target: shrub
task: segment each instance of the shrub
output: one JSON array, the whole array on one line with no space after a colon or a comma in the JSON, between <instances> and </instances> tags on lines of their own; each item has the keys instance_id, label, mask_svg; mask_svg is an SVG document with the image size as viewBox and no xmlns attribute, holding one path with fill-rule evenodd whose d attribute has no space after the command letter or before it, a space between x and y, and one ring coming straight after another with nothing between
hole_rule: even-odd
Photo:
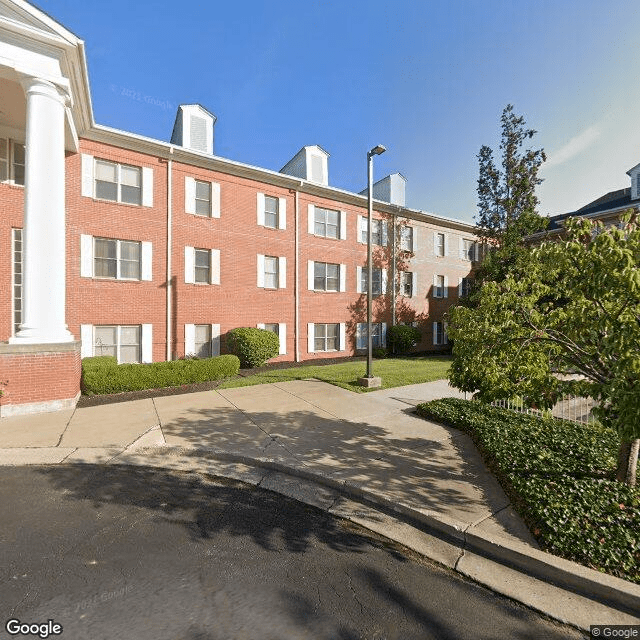
<instances>
[{"instance_id":1,"label":"shrub","mask_svg":"<svg viewBox=\"0 0 640 640\"><path fill-rule=\"evenodd\" d=\"M240 363L243 368L250 368L263 366L269 360L279 354L279 337L273 332L261 329L247 327L232 329L227 335L227 348L240 359Z\"/></svg>"},{"instance_id":2,"label":"shrub","mask_svg":"<svg viewBox=\"0 0 640 640\"><path fill-rule=\"evenodd\" d=\"M387 329L387 341L389 345L395 353L404 354L409 352L414 346L420 342L422 336L419 330L414 327L406 325L395 325Z\"/></svg>"},{"instance_id":3,"label":"shrub","mask_svg":"<svg viewBox=\"0 0 640 640\"><path fill-rule=\"evenodd\" d=\"M94 357L87 357L82 359L82 365L83 369L110 368L118 366L116 357L112 356L96 356Z\"/></svg>"},{"instance_id":4,"label":"shrub","mask_svg":"<svg viewBox=\"0 0 640 640\"><path fill-rule=\"evenodd\" d=\"M240 366L238 358L232 354L197 360L181 360L143 364L125 364L109 366L108 362L95 363L96 358L87 358L82 360L82 384L83 392L88 395L96 395L175 386L217 380L237 374Z\"/></svg>"},{"instance_id":5,"label":"shrub","mask_svg":"<svg viewBox=\"0 0 640 640\"><path fill-rule=\"evenodd\" d=\"M378 347L379 348L374 348L372 352L373 357L380 359L386 358L388 356L388 352L386 348L382 348Z\"/></svg>"},{"instance_id":6,"label":"shrub","mask_svg":"<svg viewBox=\"0 0 640 640\"><path fill-rule=\"evenodd\" d=\"M478 402L449 398L418 405L418 412L421 416L460 428L472 436L491 470L495 473L512 502L528 524L544 550L635 582L640 583L640 551L638 545L638 533L640 529L640 488L632 488L612 479L616 467L618 436L614 430L598 425L583 425L555 419L542 419L488 406Z\"/></svg>"}]
</instances>

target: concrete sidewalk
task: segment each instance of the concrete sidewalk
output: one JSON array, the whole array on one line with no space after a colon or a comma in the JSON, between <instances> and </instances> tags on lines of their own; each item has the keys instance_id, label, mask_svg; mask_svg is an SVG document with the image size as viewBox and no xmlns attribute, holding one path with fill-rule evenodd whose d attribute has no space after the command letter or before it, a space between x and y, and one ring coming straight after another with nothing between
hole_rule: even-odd
<instances>
[{"instance_id":1,"label":"concrete sidewalk","mask_svg":"<svg viewBox=\"0 0 640 640\"><path fill-rule=\"evenodd\" d=\"M493 476L487 470L471 439L465 433L421 419L414 412L415 405L430 399L462 395L442 381L358 394L318 381L307 380L155 398L31 416L5 418L0 421L0 461L1 465L76 463L136 464L199 471L239 479L295 497L374 529L560 620L585 628L590 624L634 622L639 619L627 612L640 610L640 587L543 554ZM551 588L546 579L559 585Z\"/></svg>"}]
</instances>

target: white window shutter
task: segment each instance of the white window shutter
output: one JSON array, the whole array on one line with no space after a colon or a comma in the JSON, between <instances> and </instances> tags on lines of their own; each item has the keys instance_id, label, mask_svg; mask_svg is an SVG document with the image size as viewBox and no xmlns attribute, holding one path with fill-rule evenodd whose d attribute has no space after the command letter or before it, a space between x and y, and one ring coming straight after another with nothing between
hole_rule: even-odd
<instances>
[{"instance_id":1,"label":"white window shutter","mask_svg":"<svg viewBox=\"0 0 640 640\"><path fill-rule=\"evenodd\" d=\"M86 154L82 154L81 159L81 195L87 197L94 198L94 157Z\"/></svg>"},{"instance_id":2,"label":"white window shutter","mask_svg":"<svg viewBox=\"0 0 640 640\"><path fill-rule=\"evenodd\" d=\"M363 229L364 231L364 220L363 216L359 215L357 217L357 242L359 243L363 243L362 234Z\"/></svg>"},{"instance_id":3,"label":"white window shutter","mask_svg":"<svg viewBox=\"0 0 640 640\"><path fill-rule=\"evenodd\" d=\"M265 323L257 323L257 328L263 330L265 330Z\"/></svg>"},{"instance_id":4,"label":"white window shutter","mask_svg":"<svg viewBox=\"0 0 640 640\"><path fill-rule=\"evenodd\" d=\"M437 292L437 274L434 274L433 277L433 291L432 293L433 297L438 297Z\"/></svg>"},{"instance_id":5,"label":"white window shutter","mask_svg":"<svg viewBox=\"0 0 640 640\"><path fill-rule=\"evenodd\" d=\"M141 279L147 281L152 281L152 242L141 242Z\"/></svg>"},{"instance_id":6,"label":"white window shutter","mask_svg":"<svg viewBox=\"0 0 640 640\"><path fill-rule=\"evenodd\" d=\"M220 218L221 212L220 183L211 182L211 218Z\"/></svg>"},{"instance_id":7,"label":"white window shutter","mask_svg":"<svg viewBox=\"0 0 640 640\"><path fill-rule=\"evenodd\" d=\"M142 202L143 206L149 207L153 207L153 169L150 167L142 167Z\"/></svg>"},{"instance_id":8,"label":"white window shutter","mask_svg":"<svg viewBox=\"0 0 640 640\"><path fill-rule=\"evenodd\" d=\"M356 280L357 278L356 287L356 292L358 293L362 293L362 267L357 265L356 270Z\"/></svg>"},{"instance_id":9,"label":"white window shutter","mask_svg":"<svg viewBox=\"0 0 640 640\"><path fill-rule=\"evenodd\" d=\"M443 297L446 298L448 297L448 276L445 275L444 278L444 284Z\"/></svg>"},{"instance_id":10,"label":"white window shutter","mask_svg":"<svg viewBox=\"0 0 640 640\"><path fill-rule=\"evenodd\" d=\"M314 323L308 323L308 353L315 353L315 334Z\"/></svg>"},{"instance_id":11,"label":"white window shutter","mask_svg":"<svg viewBox=\"0 0 640 640\"><path fill-rule=\"evenodd\" d=\"M195 324L185 324L184 328L185 334L185 355L195 354Z\"/></svg>"},{"instance_id":12,"label":"white window shutter","mask_svg":"<svg viewBox=\"0 0 640 640\"><path fill-rule=\"evenodd\" d=\"M445 233L444 236L444 256L448 256L449 254L449 241L448 234Z\"/></svg>"},{"instance_id":13,"label":"white window shutter","mask_svg":"<svg viewBox=\"0 0 640 640\"><path fill-rule=\"evenodd\" d=\"M261 254L257 254L257 287L264 288L265 264L265 256Z\"/></svg>"},{"instance_id":14,"label":"white window shutter","mask_svg":"<svg viewBox=\"0 0 640 640\"><path fill-rule=\"evenodd\" d=\"M286 275L287 262L286 257L278 257L278 288L282 289L286 288Z\"/></svg>"},{"instance_id":15,"label":"white window shutter","mask_svg":"<svg viewBox=\"0 0 640 640\"><path fill-rule=\"evenodd\" d=\"M345 211L340 211L340 234L339 236L341 240L345 240L347 239L347 235L346 224L347 215Z\"/></svg>"},{"instance_id":16,"label":"white window shutter","mask_svg":"<svg viewBox=\"0 0 640 640\"><path fill-rule=\"evenodd\" d=\"M315 272L314 261L308 260L308 290L312 291L315 289L314 276Z\"/></svg>"},{"instance_id":17,"label":"white window shutter","mask_svg":"<svg viewBox=\"0 0 640 640\"><path fill-rule=\"evenodd\" d=\"M433 324L433 345L437 345L438 344L437 337L437 325L438 323L434 321Z\"/></svg>"},{"instance_id":18,"label":"white window shutter","mask_svg":"<svg viewBox=\"0 0 640 640\"><path fill-rule=\"evenodd\" d=\"M459 257L460 259L464 259L466 258L464 250L464 239L460 235L459 240Z\"/></svg>"},{"instance_id":19,"label":"white window shutter","mask_svg":"<svg viewBox=\"0 0 640 640\"><path fill-rule=\"evenodd\" d=\"M364 340L363 323L357 323L356 328L356 349L365 349L366 345L364 344Z\"/></svg>"},{"instance_id":20,"label":"white window shutter","mask_svg":"<svg viewBox=\"0 0 640 640\"><path fill-rule=\"evenodd\" d=\"M479 261L480 259L480 254L481 250L480 243L476 241L475 243L474 241L474 255L475 261Z\"/></svg>"},{"instance_id":21,"label":"white window shutter","mask_svg":"<svg viewBox=\"0 0 640 640\"><path fill-rule=\"evenodd\" d=\"M380 220L381 230L381 240L382 246L387 246L388 242L388 226L387 221L383 220Z\"/></svg>"},{"instance_id":22,"label":"white window shutter","mask_svg":"<svg viewBox=\"0 0 640 640\"><path fill-rule=\"evenodd\" d=\"M186 175L185 180L185 212L188 214L195 214L196 210L195 202L196 200L196 186L195 179Z\"/></svg>"},{"instance_id":23,"label":"white window shutter","mask_svg":"<svg viewBox=\"0 0 640 640\"><path fill-rule=\"evenodd\" d=\"M211 324L211 355L216 356L220 355L220 324Z\"/></svg>"},{"instance_id":24,"label":"white window shutter","mask_svg":"<svg viewBox=\"0 0 640 640\"><path fill-rule=\"evenodd\" d=\"M382 322L381 329L382 337L381 335L382 342L382 346L386 348L387 342L386 343L387 327L387 323Z\"/></svg>"},{"instance_id":25,"label":"white window shutter","mask_svg":"<svg viewBox=\"0 0 640 640\"><path fill-rule=\"evenodd\" d=\"M287 206L287 201L285 197L280 197L278 200L278 228L282 230L286 230Z\"/></svg>"},{"instance_id":26,"label":"white window shutter","mask_svg":"<svg viewBox=\"0 0 640 640\"><path fill-rule=\"evenodd\" d=\"M447 332L448 326L448 322L443 322L443 344L448 344L448 336Z\"/></svg>"},{"instance_id":27,"label":"white window shutter","mask_svg":"<svg viewBox=\"0 0 640 640\"><path fill-rule=\"evenodd\" d=\"M280 345L279 348L279 355L286 355L287 351L286 349L287 343L287 337L286 324L281 322L278 326L278 332Z\"/></svg>"},{"instance_id":28,"label":"white window shutter","mask_svg":"<svg viewBox=\"0 0 640 640\"><path fill-rule=\"evenodd\" d=\"M433 252L434 256L438 256L438 234L435 230L433 233Z\"/></svg>"},{"instance_id":29,"label":"white window shutter","mask_svg":"<svg viewBox=\"0 0 640 640\"><path fill-rule=\"evenodd\" d=\"M184 258L185 268L185 283L195 283L195 248L187 246L185 246L185 254Z\"/></svg>"},{"instance_id":30,"label":"white window shutter","mask_svg":"<svg viewBox=\"0 0 640 640\"><path fill-rule=\"evenodd\" d=\"M417 242L418 228L416 227L412 227L412 242L411 251L416 254L418 245Z\"/></svg>"},{"instance_id":31,"label":"white window shutter","mask_svg":"<svg viewBox=\"0 0 640 640\"><path fill-rule=\"evenodd\" d=\"M86 324L82 324L80 328L81 344L81 358L92 357L94 352L93 337L93 325Z\"/></svg>"},{"instance_id":32,"label":"white window shutter","mask_svg":"<svg viewBox=\"0 0 640 640\"><path fill-rule=\"evenodd\" d=\"M342 292L346 292L346 264L340 264L339 267L339 280L340 282L339 287L339 291Z\"/></svg>"},{"instance_id":33,"label":"white window shutter","mask_svg":"<svg viewBox=\"0 0 640 640\"><path fill-rule=\"evenodd\" d=\"M257 193L257 226L265 226L265 193Z\"/></svg>"},{"instance_id":34,"label":"white window shutter","mask_svg":"<svg viewBox=\"0 0 640 640\"><path fill-rule=\"evenodd\" d=\"M346 323L340 323L340 327L339 350L343 352L346 348Z\"/></svg>"},{"instance_id":35,"label":"white window shutter","mask_svg":"<svg viewBox=\"0 0 640 640\"><path fill-rule=\"evenodd\" d=\"M418 275L415 271L412 274L412 284L411 297L417 297L418 293Z\"/></svg>"},{"instance_id":36,"label":"white window shutter","mask_svg":"<svg viewBox=\"0 0 640 640\"><path fill-rule=\"evenodd\" d=\"M463 292L462 281L463 283L463 278L459 276L458 292L458 296L461 297L462 297Z\"/></svg>"},{"instance_id":37,"label":"white window shutter","mask_svg":"<svg viewBox=\"0 0 640 640\"><path fill-rule=\"evenodd\" d=\"M220 284L220 250L215 249L211 249L210 254L210 263L211 267L210 272L210 283L218 285Z\"/></svg>"},{"instance_id":38,"label":"white window shutter","mask_svg":"<svg viewBox=\"0 0 640 640\"><path fill-rule=\"evenodd\" d=\"M89 278L93 277L93 268L94 264L93 253L93 238L91 235L81 234L81 258L80 273L81 277L85 277Z\"/></svg>"},{"instance_id":39,"label":"white window shutter","mask_svg":"<svg viewBox=\"0 0 640 640\"><path fill-rule=\"evenodd\" d=\"M382 294L386 294L387 290L387 269L383 268L381 271L381 286Z\"/></svg>"},{"instance_id":40,"label":"white window shutter","mask_svg":"<svg viewBox=\"0 0 640 640\"><path fill-rule=\"evenodd\" d=\"M315 233L315 205L309 203L308 208L308 233L314 235Z\"/></svg>"},{"instance_id":41,"label":"white window shutter","mask_svg":"<svg viewBox=\"0 0 640 640\"><path fill-rule=\"evenodd\" d=\"M153 362L153 351L152 328L152 324L143 324L142 326L141 349L142 355L141 359L143 363L149 363Z\"/></svg>"}]
</instances>

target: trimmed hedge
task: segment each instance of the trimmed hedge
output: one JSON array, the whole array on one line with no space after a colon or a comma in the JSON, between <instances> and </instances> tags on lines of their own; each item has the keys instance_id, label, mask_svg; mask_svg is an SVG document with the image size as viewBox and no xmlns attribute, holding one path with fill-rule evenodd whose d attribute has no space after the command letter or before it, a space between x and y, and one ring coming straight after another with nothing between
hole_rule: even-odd
<instances>
[{"instance_id":1,"label":"trimmed hedge","mask_svg":"<svg viewBox=\"0 0 640 640\"><path fill-rule=\"evenodd\" d=\"M240 365L238 358L233 355L224 355L212 358L181 360L143 364L113 364L115 358L105 357L86 358L82 360L82 391L87 395L98 395L175 386L217 380L236 375Z\"/></svg>"},{"instance_id":2,"label":"trimmed hedge","mask_svg":"<svg viewBox=\"0 0 640 640\"><path fill-rule=\"evenodd\" d=\"M270 359L279 354L279 337L273 332L262 329L247 327L242 327L231 330L227 335L227 349L238 357L243 368L248 368L261 367Z\"/></svg>"},{"instance_id":3,"label":"trimmed hedge","mask_svg":"<svg viewBox=\"0 0 640 640\"><path fill-rule=\"evenodd\" d=\"M618 436L614 431L599 425L583 425L557 419L542 419L488 406L478 402L448 398L418 405L418 413L422 416L458 428L469 433L542 548L552 553L640 584L640 487L631 488L613 479L617 460Z\"/></svg>"},{"instance_id":4,"label":"trimmed hedge","mask_svg":"<svg viewBox=\"0 0 640 640\"><path fill-rule=\"evenodd\" d=\"M397 354L406 354L416 345L421 341L422 336L419 330L415 327L407 325L395 325L387 328L387 342L390 348Z\"/></svg>"}]
</instances>

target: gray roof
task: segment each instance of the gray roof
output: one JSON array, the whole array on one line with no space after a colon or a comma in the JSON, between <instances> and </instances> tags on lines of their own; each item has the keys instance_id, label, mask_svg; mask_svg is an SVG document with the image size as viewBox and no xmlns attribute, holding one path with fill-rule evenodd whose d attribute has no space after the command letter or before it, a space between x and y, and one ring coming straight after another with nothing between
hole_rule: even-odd
<instances>
[{"instance_id":1,"label":"gray roof","mask_svg":"<svg viewBox=\"0 0 640 640\"><path fill-rule=\"evenodd\" d=\"M622 189L610 192L591 202L579 209L574 211L549 217L550 221L547 230L551 231L562 228L562 221L568 218L573 217L584 216L627 208L639 204L638 201L631 201L631 189L629 187Z\"/></svg>"}]
</instances>

